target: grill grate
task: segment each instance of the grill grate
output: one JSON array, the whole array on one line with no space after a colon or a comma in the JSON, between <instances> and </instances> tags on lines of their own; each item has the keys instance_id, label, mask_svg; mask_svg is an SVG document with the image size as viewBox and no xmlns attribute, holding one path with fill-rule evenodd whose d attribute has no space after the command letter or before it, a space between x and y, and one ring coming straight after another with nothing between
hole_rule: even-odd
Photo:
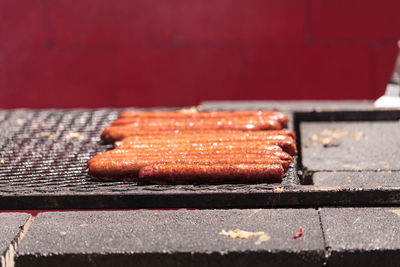
<instances>
[{"instance_id":1,"label":"grill grate","mask_svg":"<svg viewBox=\"0 0 400 267\"><path fill-rule=\"evenodd\" d=\"M2 112L0 128L2 128L0 146L0 192L27 193L40 192L44 193L64 191L91 191L99 187L126 187L127 183L120 182L108 183L93 182L86 172L86 163L90 157L106 150L107 146L101 144L98 137L100 131L117 116L118 110L105 110L91 111L83 110L81 111L41 111L37 112L27 111ZM78 136L73 137L74 133L79 133Z\"/></svg>"},{"instance_id":2,"label":"grill grate","mask_svg":"<svg viewBox=\"0 0 400 267\"><path fill-rule=\"evenodd\" d=\"M76 195L110 194L114 195L135 194L143 192L147 194L169 192L205 192L220 191L231 192L238 191L251 192L257 189L270 189L277 186L268 184L246 185L138 185L134 182L100 182L91 179L87 172L87 161L93 156L103 152L112 147L102 143L99 138L101 131L106 127L117 117L119 110L111 109L103 109L99 110L77 110L67 111L56 110L34 111L27 110L5 111L0 111L0 195L7 196L11 195L15 197L31 196ZM295 172L295 168L291 168L280 186L298 185L299 181Z\"/></svg>"}]
</instances>

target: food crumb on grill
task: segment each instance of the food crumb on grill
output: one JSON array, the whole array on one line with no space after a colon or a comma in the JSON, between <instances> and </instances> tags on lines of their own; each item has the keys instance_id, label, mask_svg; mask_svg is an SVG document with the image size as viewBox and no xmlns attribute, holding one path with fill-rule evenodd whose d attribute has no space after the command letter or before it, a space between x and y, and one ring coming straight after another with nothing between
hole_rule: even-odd
<instances>
[{"instance_id":1,"label":"food crumb on grill","mask_svg":"<svg viewBox=\"0 0 400 267\"><path fill-rule=\"evenodd\" d=\"M262 210L261 208L259 209L255 209L253 212L254 214L257 213Z\"/></svg>"},{"instance_id":2,"label":"food crumb on grill","mask_svg":"<svg viewBox=\"0 0 400 267\"><path fill-rule=\"evenodd\" d=\"M20 118L18 118L17 117L16 122L18 125L22 125L24 123L24 119Z\"/></svg>"},{"instance_id":3,"label":"food crumb on grill","mask_svg":"<svg viewBox=\"0 0 400 267\"><path fill-rule=\"evenodd\" d=\"M54 134L50 132L44 131L42 132L40 132L40 136L45 137L49 137L51 140L54 136Z\"/></svg>"},{"instance_id":4,"label":"food crumb on grill","mask_svg":"<svg viewBox=\"0 0 400 267\"><path fill-rule=\"evenodd\" d=\"M395 209L397 210L392 210L390 211L398 215L399 217L400 215L400 209Z\"/></svg>"},{"instance_id":5,"label":"food crumb on grill","mask_svg":"<svg viewBox=\"0 0 400 267\"><path fill-rule=\"evenodd\" d=\"M334 140L331 138L327 138L321 137L320 140L324 147L335 147L339 146L339 144L332 141Z\"/></svg>"},{"instance_id":6,"label":"food crumb on grill","mask_svg":"<svg viewBox=\"0 0 400 267\"><path fill-rule=\"evenodd\" d=\"M253 212L248 216L251 217L255 214L262 210L261 208L259 209L257 209L253 210Z\"/></svg>"},{"instance_id":7,"label":"food crumb on grill","mask_svg":"<svg viewBox=\"0 0 400 267\"><path fill-rule=\"evenodd\" d=\"M236 230L229 230L228 232L224 230L223 230L218 234L221 236L226 236L235 239L235 238L244 239L248 239L249 237L266 235L266 233L264 232L251 232L245 231L238 229L234 229Z\"/></svg>"},{"instance_id":8,"label":"food crumb on grill","mask_svg":"<svg viewBox=\"0 0 400 267\"><path fill-rule=\"evenodd\" d=\"M390 170L388 170L387 173L390 174L393 172Z\"/></svg>"},{"instance_id":9,"label":"food crumb on grill","mask_svg":"<svg viewBox=\"0 0 400 267\"><path fill-rule=\"evenodd\" d=\"M354 132L356 133L352 133L353 138L354 136L355 141L360 141L364 134L362 133L364 132Z\"/></svg>"},{"instance_id":10,"label":"food crumb on grill","mask_svg":"<svg viewBox=\"0 0 400 267\"><path fill-rule=\"evenodd\" d=\"M342 131L341 129L335 129L332 133L332 135L331 133L332 138L337 139L348 135L350 133L346 130Z\"/></svg>"},{"instance_id":11,"label":"food crumb on grill","mask_svg":"<svg viewBox=\"0 0 400 267\"><path fill-rule=\"evenodd\" d=\"M273 190L275 191L273 192L278 193L282 193L283 192L283 188L281 187L279 187Z\"/></svg>"},{"instance_id":12,"label":"food crumb on grill","mask_svg":"<svg viewBox=\"0 0 400 267\"><path fill-rule=\"evenodd\" d=\"M31 125L33 126L30 128L34 129L38 129L40 125L40 127L42 127L46 126L46 123L44 122L40 122L38 126L38 124Z\"/></svg>"},{"instance_id":13,"label":"food crumb on grill","mask_svg":"<svg viewBox=\"0 0 400 267\"><path fill-rule=\"evenodd\" d=\"M313 134L311 138L312 142L312 146L316 146L317 144L317 142L319 138L317 134Z\"/></svg>"},{"instance_id":14,"label":"food crumb on grill","mask_svg":"<svg viewBox=\"0 0 400 267\"><path fill-rule=\"evenodd\" d=\"M266 242L270 240L270 237L266 234L259 236L258 240L255 242L255 245L259 245L263 242Z\"/></svg>"},{"instance_id":15,"label":"food crumb on grill","mask_svg":"<svg viewBox=\"0 0 400 267\"><path fill-rule=\"evenodd\" d=\"M77 139L82 141L87 139L86 137L81 135L81 133L77 132L71 132L69 133L64 136L68 139Z\"/></svg>"},{"instance_id":16,"label":"food crumb on grill","mask_svg":"<svg viewBox=\"0 0 400 267\"><path fill-rule=\"evenodd\" d=\"M63 236L67 234L67 232L61 231L60 234L61 235Z\"/></svg>"},{"instance_id":17,"label":"food crumb on grill","mask_svg":"<svg viewBox=\"0 0 400 267\"><path fill-rule=\"evenodd\" d=\"M0 159L0 164L1 164L5 163L4 159Z\"/></svg>"},{"instance_id":18,"label":"food crumb on grill","mask_svg":"<svg viewBox=\"0 0 400 267\"><path fill-rule=\"evenodd\" d=\"M336 147L340 145L341 144L334 141L337 140L341 138L349 135L349 131L347 130L342 130L338 128L334 130L325 129L318 135L319 134L314 134L311 136L312 146L317 146L318 141L325 147ZM357 133L352 133L353 136L358 142L364 134L361 132L355 132Z\"/></svg>"}]
</instances>

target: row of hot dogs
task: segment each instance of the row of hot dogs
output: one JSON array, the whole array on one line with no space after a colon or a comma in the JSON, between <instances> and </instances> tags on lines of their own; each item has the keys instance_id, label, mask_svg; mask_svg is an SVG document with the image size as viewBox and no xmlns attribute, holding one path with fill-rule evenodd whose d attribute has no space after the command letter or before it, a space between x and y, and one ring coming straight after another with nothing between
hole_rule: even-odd
<instances>
[{"instance_id":1,"label":"row of hot dogs","mask_svg":"<svg viewBox=\"0 0 400 267\"><path fill-rule=\"evenodd\" d=\"M89 162L89 173L95 178L109 180L117 179L128 180L136 179L147 182L160 183L224 183L279 182L293 160L292 156L297 154L294 133L283 128L288 124L288 119L283 113L272 111L253 111L225 112L124 112L100 135L105 142L114 142L115 148L92 158Z\"/></svg>"}]
</instances>

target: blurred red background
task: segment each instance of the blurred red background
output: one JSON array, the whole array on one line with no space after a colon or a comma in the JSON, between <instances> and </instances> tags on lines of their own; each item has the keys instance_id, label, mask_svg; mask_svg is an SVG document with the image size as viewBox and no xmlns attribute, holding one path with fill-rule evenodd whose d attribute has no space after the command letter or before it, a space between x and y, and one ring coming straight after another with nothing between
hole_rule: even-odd
<instances>
[{"instance_id":1,"label":"blurred red background","mask_svg":"<svg viewBox=\"0 0 400 267\"><path fill-rule=\"evenodd\" d=\"M0 6L0 108L29 107L37 108L60 107L178 106L196 104L203 100L292 99L373 99L383 94L393 68L397 52L396 42L400 37L400 1L347 0L240 0L197 1L191 0L117 0L82 0L78 1L62 0L2 0Z\"/></svg>"}]
</instances>

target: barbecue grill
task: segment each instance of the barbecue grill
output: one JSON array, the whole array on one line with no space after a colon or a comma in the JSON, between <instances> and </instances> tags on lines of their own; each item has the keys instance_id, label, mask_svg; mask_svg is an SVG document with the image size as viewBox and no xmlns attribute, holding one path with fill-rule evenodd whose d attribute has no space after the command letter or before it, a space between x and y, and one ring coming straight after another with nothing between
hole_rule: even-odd
<instances>
[{"instance_id":1,"label":"barbecue grill","mask_svg":"<svg viewBox=\"0 0 400 267\"><path fill-rule=\"evenodd\" d=\"M391 185L383 184L380 188L367 184L360 186L338 184L333 186L313 184L314 171L302 165L302 141L300 129L303 122L362 121L396 121L400 119L400 110L376 110L368 103L358 103L351 111L347 105L339 106L335 102L322 108L310 108L310 103L298 103L294 105L282 102L262 104L203 103L203 110L228 109L253 109L257 108L270 109L278 108L290 117L289 129L295 130L298 137L298 146L300 153L280 184L170 185L144 185L133 182L102 182L93 180L87 173L87 161L93 156L112 148L100 141L99 135L118 115L121 110L115 109L80 110L48 110L36 111L28 110L0 111L0 198L0 209L112 209L155 208L244 208L301 206L306 207L346 205L387 205L400 203L400 184Z\"/></svg>"}]
</instances>

